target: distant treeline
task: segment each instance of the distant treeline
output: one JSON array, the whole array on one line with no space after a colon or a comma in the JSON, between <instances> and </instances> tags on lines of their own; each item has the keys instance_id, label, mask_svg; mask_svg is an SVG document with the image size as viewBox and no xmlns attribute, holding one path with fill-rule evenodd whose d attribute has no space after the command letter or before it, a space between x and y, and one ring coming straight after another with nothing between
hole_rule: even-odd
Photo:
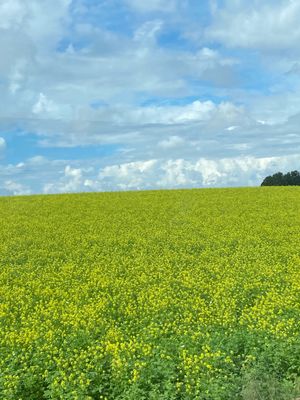
<instances>
[{"instance_id":1,"label":"distant treeline","mask_svg":"<svg viewBox=\"0 0 300 400\"><path fill-rule=\"evenodd\" d=\"M263 181L260 186L291 186L300 185L300 172L296 170L283 174L282 172L278 172L274 174L271 176L267 176Z\"/></svg>"}]
</instances>

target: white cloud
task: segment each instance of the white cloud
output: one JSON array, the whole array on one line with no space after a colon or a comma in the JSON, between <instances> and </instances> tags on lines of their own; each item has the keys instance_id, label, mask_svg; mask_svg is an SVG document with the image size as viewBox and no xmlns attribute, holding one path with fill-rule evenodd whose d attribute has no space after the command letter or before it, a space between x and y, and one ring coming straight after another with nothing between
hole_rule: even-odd
<instances>
[{"instance_id":1,"label":"white cloud","mask_svg":"<svg viewBox=\"0 0 300 400\"><path fill-rule=\"evenodd\" d=\"M241 152L247 151L247 150L251 149L251 146L247 143L235 143L237 144L228 145L228 148L231 149Z\"/></svg>"},{"instance_id":2,"label":"white cloud","mask_svg":"<svg viewBox=\"0 0 300 400\"><path fill-rule=\"evenodd\" d=\"M149 185L151 185L151 176L157 162L156 160L147 160L145 161L138 161L127 163L117 165L107 166L102 169L99 174L99 180L103 182L106 187L111 180L115 180L115 188L122 189L140 189ZM150 181L147 180L150 178Z\"/></svg>"},{"instance_id":3,"label":"white cloud","mask_svg":"<svg viewBox=\"0 0 300 400\"><path fill-rule=\"evenodd\" d=\"M63 31L63 24L67 17L68 9L71 3L71 0L54 0L50 3L46 0L26 0L22 1L18 0L1 0L0 7L0 29L15 31L21 30L24 35L28 35L39 47L44 41L44 47L51 43L54 44Z\"/></svg>"},{"instance_id":4,"label":"white cloud","mask_svg":"<svg viewBox=\"0 0 300 400\"><path fill-rule=\"evenodd\" d=\"M9 82L10 80L9 89L10 93L14 95L20 89L21 89L24 77L23 72L23 71L26 67L26 65L23 60L19 60L12 69L10 74L9 75Z\"/></svg>"},{"instance_id":5,"label":"white cloud","mask_svg":"<svg viewBox=\"0 0 300 400\"><path fill-rule=\"evenodd\" d=\"M243 107L227 102L216 104L211 101L201 101L197 100L189 104L178 106L149 106L145 107L122 105L101 107L97 110L90 107L82 107L75 113L63 105L56 104L42 93L33 105L34 117L24 122L28 131L35 131L42 135L41 144L45 146L69 146L110 143L117 143L129 145L138 144L140 146L160 143L161 148L170 146L175 148L176 143L183 140L182 134L189 136L189 130L195 137L197 130L203 136L210 136L215 132L235 124L243 126L250 123L251 118L247 116ZM196 129L195 124L200 124Z\"/></svg>"},{"instance_id":6,"label":"white cloud","mask_svg":"<svg viewBox=\"0 0 300 400\"><path fill-rule=\"evenodd\" d=\"M168 53L160 53L156 48L157 57L140 44L136 49L132 46L117 56L91 56L87 54L68 54L56 55L51 59L45 58L42 64L34 64L30 55L27 55L31 61L14 64L10 80L10 86L3 100L4 107L0 111L0 117L7 117L11 125L22 123L24 130L43 135L44 144L63 145L89 144L97 142L119 142L120 131L123 131L123 140L128 131L133 132L131 125L142 126L146 124L172 124L208 120L213 113L222 111L222 106L216 106L212 101L196 101L185 106L135 107L130 105L139 91L152 95L170 96L189 93L186 83L180 76L185 74L192 76L196 74L200 77L212 64L221 66L221 61L217 59L212 60L212 55L206 50L198 55L173 54L172 58ZM114 106L94 110L88 105L99 97L100 92L104 102L115 104ZM160 63L153 62L160 57Z\"/></svg>"},{"instance_id":7,"label":"white cloud","mask_svg":"<svg viewBox=\"0 0 300 400\"><path fill-rule=\"evenodd\" d=\"M32 157L27 160L27 164L31 166L36 166L36 167L40 166L44 166L47 165L48 161L46 157L37 155L37 156ZM23 163L21 163L21 165L26 165Z\"/></svg>"},{"instance_id":8,"label":"white cloud","mask_svg":"<svg viewBox=\"0 0 300 400\"><path fill-rule=\"evenodd\" d=\"M148 160L146 161L138 161L130 163L123 164L116 166L108 166L104 168L100 175L102 177L106 177L111 175L111 173L115 173L119 176L123 177L127 177L130 176L133 171L141 174L145 173L153 168L156 163L156 160Z\"/></svg>"},{"instance_id":9,"label":"white cloud","mask_svg":"<svg viewBox=\"0 0 300 400\"><path fill-rule=\"evenodd\" d=\"M175 136L171 136L168 138L159 142L158 145L160 147L166 149L171 149L173 148L184 144L184 139L178 136L174 135Z\"/></svg>"},{"instance_id":10,"label":"white cloud","mask_svg":"<svg viewBox=\"0 0 300 400\"><path fill-rule=\"evenodd\" d=\"M154 188L203 187L213 187L259 185L265 176L281 170L286 171L290 169L295 169L299 159L299 155L290 155L292 156L274 157L264 157L258 158L249 156L245 157L214 159L201 158L190 161L182 159L171 160L152 160L121 164L103 168L99 175L99 186L104 190L111 190L118 189L122 190ZM147 165L145 169L140 167Z\"/></svg>"},{"instance_id":11,"label":"white cloud","mask_svg":"<svg viewBox=\"0 0 300 400\"><path fill-rule=\"evenodd\" d=\"M238 1L226 0L224 7L214 8L214 19L212 24L206 31L207 38L221 42L230 47L237 47L274 50L293 49L299 45L300 39L300 29L299 25L300 11L300 4L298 0L281 1L275 0L260 1L256 0L250 2L246 0L240 0Z\"/></svg>"},{"instance_id":12,"label":"white cloud","mask_svg":"<svg viewBox=\"0 0 300 400\"><path fill-rule=\"evenodd\" d=\"M79 168L72 168L71 166L67 165L65 169L65 176L67 177L71 177L75 179L76 180L80 180L82 177L82 170Z\"/></svg>"},{"instance_id":13,"label":"white cloud","mask_svg":"<svg viewBox=\"0 0 300 400\"><path fill-rule=\"evenodd\" d=\"M69 165L66 165L63 172L63 176L59 179L54 182L50 182L44 183L43 188L43 193L49 194L50 193L68 193L77 192L95 189L98 190L100 189L96 182L90 179L86 179L86 174L90 173L94 168L76 168ZM59 172L57 170L56 174Z\"/></svg>"},{"instance_id":14,"label":"white cloud","mask_svg":"<svg viewBox=\"0 0 300 400\"><path fill-rule=\"evenodd\" d=\"M22 23L26 15L27 11L26 9L20 0L1 0L0 7L0 28L5 29L18 28Z\"/></svg>"},{"instance_id":15,"label":"white cloud","mask_svg":"<svg viewBox=\"0 0 300 400\"><path fill-rule=\"evenodd\" d=\"M96 189L94 190L99 190L99 187L97 182L92 180L93 179L85 179L83 183L83 184L85 187L90 189L91 190Z\"/></svg>"},{"instance_id":16,"label":"white cloud","mask_svg":"<svg viewBox=\"0 0 300 400\"><path fill-rule=\"evenodd\" d=\"M40 93L37 102L33 105L32 110L33 113L36 114L52 113L57 111L57 107L55 106L54 102L48 99L47 96L42 93Z\"/></svg>"},{"instance_id":17,"label":"white cloud","mask_svg":"<svg viewBox=\"0 0 300 400\"><path fill-rule=\"evenodd\" d=\"M226 173L222 171L222 168L220 164L220 161L218 162L214 160L200 159L195 164L194 169L201 174L202 178L202 184L205 186L209 186L218 185L218 182L220 182L219 185L222 185L222 179L228 179L228 177Z\"/></svg>"},{"instance_id":18,"label":"white cloud","mask_svg":"<svg viewBox=\"0 0 300 400\"><path fill-rule=\"evenodd\" d=\"M268 156L275 157L274 168L294 153L300 153L299 115L300 107L299 55L300 31L298 24L300 10L298 1L269 0L263 1L208 0L211 13L206 31L199 18L193 2L173 0L126 0L127 8L116 13L112 10L106 15L105 10L114 6L115 2L95 2L79 1L70 6L72 0L0 0L0 69L1 83L0 135L18 129L37 135L38 145L57 147L62 146L107 145L111 154L98 161L90 160L96 171L90 171L86 161L50 161L39 156L3 168L2 181L26 185L47 192L159 187L206 186L257 182L261 165L267 164L262 171L271 169ZM263 55L262 72L251 65L253 53ZM123 17L132 22L125 33L120 29L114 29ZM195 28L197 41L188 44L189 32ZM268 86L269 70L276 71L273 86ZM231 52L227 47L243 47L246 51ZM0 141L0 154L6 145Z\"/></svg>"},{"instance_id":19,"label":"white cloud","mask_svg":"<svg viewBox=\"0 0 300 400\"><path fill-rule=\"evenodd\" d=\"M0 112L1 121L6 117L11 127L20 126L20 120L32 117L31 112L39 93L43 92L45 87L49 87L49 65L56 55L55 49L67 26L69 0L56 0L49 2L45 0L0 0L0 46L1 58L0 65L2 106Z\"/></svg>"},{"instance_id":20,"label":"white cloud","mask_svg":"<svg viewBox=\"0 0 300 400\"><path fill-rule=\"evenodd\" d=\"M79 191L81 186L83 185L83 172L81 168L72 168L72 167L68 165L65 167L64 174L66 179L65 180L60 189L61 192L72 192Z\"/></svg>"},{"instance_id":21,"label":"white cloud","mask_svg":"<svg viewBox=\"0 0 300 400\"><path fill-rule=\"evenodd\" d=\"M230 126L225 129L228 131L233 131L239 128L238 126Z\"/></svg>"},{"instance_id":22,"label":"white cloud","mask_svg":"<svg viewBox=\"0 0 300 400\"><path fill-rule=\"evenodd\" d=\"M22 129L43 136L44 144L59 145L71 145L92 143L110 140L111 143L119 142L120 131L114 132L115 125L122 124L128 134L132 137L132 130L130 124L142 125L138 117L147 119L149 123L181 123L203 119L214 105L209 102L196 102L180 109L164 107L144 110L131 106L136 104L142 93L144 97L177 97L192 95L193 89L189 79L223 80L224 84L235 61L206 46L194 52L185 49L175 50L160 47L156 40L159 32L164 28L167 21L163 17L154 16L138 24L131 38L125 35L107 30L101 26L94 26L87 21L77 22L70 9L71 0L54 0L50 2L43 0L3 0L1 4L3 11L3 19L0 12L0 53L5 54L0 63L0 74L4 76L7 83L3 88L0 118L6 119L5 129L22 125ZM148 2L133 0L129 2L135 10L173 10L178 1L157 1ZM79 50L72 42L67 47L73 51L57 52L59 42L71 37L72 41L86 44ZM90 110L90 105L99 99L105 103L115 105L102 111ZM127 122L125 116L129 108Z\"/></svg>"},{"instance_id":23,"label":"white cloud","mask_svg":"<svg viewBox=\"0 0 300 400\"><path fill-rule=\"evenodd\" d=\"M135 31L134 36L134 40L138 42L145 43L150 43L153 41L155 41L156 37L162 28L163 24L164 23L160 20L155 20L151 21L148 21L141 26ZM147 49L144 50L147 51Z\"/></svg>"},{"instance_id":24,"label":"white cloud","mask_svg":"<svg viewBox=\"0 0 300 400\"><path fill-rule=\"evenodd\" d=\"M237 120L244 113L243 108L235 105L229 102L223 102L218 105L210 101L203 101L197 100L188 104L180 106L159 106L137 107L133 108L125 107L107 109L93 113L103 120L106 116L111 120L128 125L137 124L135 125L158 124L163 124L168 125L202 121L207 121L215 119L221 119L225 121Z\"/></svg>"},{"instance_id":25,"label":"white cloud","mask_svg":"<svg viewBox=\"0 0 300 400\"><path fill-rule=\"evenodd\" d=\"M107 165L89 166L89 161L74 164L61 161L40 160L40 163L35 160L29 160L21 164L4 166L0 173L1 183L0 188L1 194L6 194L53 193L128 190L179 188L190 188L259 185L265 177L278 171L286 172L298 168L300 153L287 156L265 157L242 156L221 158L219 159L203 157L191 159L175 158L150 159Z\"/></svg>"},{"instance_id":26,"label":"white cloud","mask_svg":"<svg viewBox=\"0 0 300 400\"><path fill-rule=\"evenodd\" d=\"M15 181L11 180L6 180L0 187L0 189L4 190L5 195L6 194L13 195L27 195L31 194L31 190L27 186Z\"/></svg>"},{"instance_id":27,"label":"white cloud","mask_svg":"<svg viewBox=\"0 0 300 400\"><path fill-rule=\"evenodd\" d=\"M184 187L193 186L196 182L190 175L191 168L192 166L190 162L180 159L175 160L169 160L165 162L161 165L161 169L162 173L158 176L158 180L156 184L161 187Z\"/></svg>"}]
</instances>

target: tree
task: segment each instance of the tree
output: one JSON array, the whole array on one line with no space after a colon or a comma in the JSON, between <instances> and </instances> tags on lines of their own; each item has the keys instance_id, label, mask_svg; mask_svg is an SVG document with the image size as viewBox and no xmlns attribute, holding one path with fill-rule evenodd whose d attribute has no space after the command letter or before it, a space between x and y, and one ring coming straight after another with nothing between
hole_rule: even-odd
<instances>
[{"instance_id":1,"label":"tree","mask_svg":"<svg viewBox=\"0 0 300 400\"><path fill-rule=\"evenodd\" d=\"M300 187L300 172L296 170L283 174L282 172L278 172L274 174L271 176L267 176L263 181L260 186L295 186L299 185Z\"/></svg>"}]
</instances>

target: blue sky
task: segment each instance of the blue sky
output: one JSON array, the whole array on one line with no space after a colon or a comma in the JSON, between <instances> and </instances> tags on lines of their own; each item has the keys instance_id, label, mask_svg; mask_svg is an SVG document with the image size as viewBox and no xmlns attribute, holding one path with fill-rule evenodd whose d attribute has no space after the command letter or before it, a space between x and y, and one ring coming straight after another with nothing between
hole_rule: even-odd
<instances>
[{"instance_id":1,"label":"blue sky","mask_svg":"<svg viewBox=\"0 0 300 400\"><path fill-rule=\"evenodd\" d=\"M89 191L238 186L258 185L265 176L280 170L300 169L300 32L299 28L300 4L297 0L163 0L53 0L1 0L0 5L0 83L1 97L0 120L0 195Z\"/></svg>"}]
</instances>

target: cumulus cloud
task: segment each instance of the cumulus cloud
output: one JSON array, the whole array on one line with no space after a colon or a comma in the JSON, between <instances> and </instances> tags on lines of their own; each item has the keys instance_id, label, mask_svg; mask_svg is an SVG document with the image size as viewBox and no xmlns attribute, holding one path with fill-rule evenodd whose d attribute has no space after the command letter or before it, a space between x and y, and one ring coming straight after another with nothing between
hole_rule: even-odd
<instances>
[{"instance_id":1,"label":"cumulus cloud","mask_svg":"<svg viewBox=\"0 0 300 400\"><path fill-rule=\"evenodd\" d=\"M278 170L286 170L295 166L299 159L297 155L293 155L286 157L264 157L260 158L250 157L223 158L218 160L214 159L201 158L190 161L182 159L171 160L153 160L128 163L106 167L101 171L98 178L102 188L109 190L116 188L120 190L156 188L178 188L240 186L242 181L246 185L258 185L266 175Z\"/></svg>"},{"instance_id":2,"label":"cumulus cloud","mask_svg":"<svg viewBox=\"0 0 300 400\"><path fill-rule=\"evenodd\" d=\"M82 187L89 185L84 185L85 181L83 177L84 169L71 167L70 165L66 165L64 169L63 177L59 181L55 183L45 183L43 187L43 193L54 193L58 192L63 193L67 193L81 191Z\"/></svg>"},{"instance_id":3,"label":"cumulus cloud","mask_svg":"<svg viewBox=\"0 0 300 400\"><path fill-rule=\"evenodd\" d=\"M99 161L92 166L89 160L75 163L58 160L52 161L42 158L29 159L25 162L3 168L0 174L0 193L5 195L11 194L50 193L61 193L101 191L157 189L170 188L194 188L259 185L266 176L278 171L286 172L290 170L297 169L299 161L299 154L292 154L287 156L265 157L241 156L221 158L220 159L203 157L191 159L173 158L150 159L119 163L108 165ZM34 174L36 181L33 189L32 174Z\"/></svg>"},{"instance_id":4,"label":"cumulus cloud","mask_svg":"<svg viewBox=\"0 0 300 400\"><path fill-rule=\"evenodd\" d=\"M9 195L27 195L31 194L31 190L27 186L15 181L11 180L3 181L5 182L0 185L0 189L2 193L2 194Z\"/></svg>"},{"instance_id":5,"label":"cumulus cloud","mask_svg":"<svg viewBox=\"0 0 300 400\"><path fill-rule=\"evenodd\" d=\"M157 162L156 160L148 160L146 161L138 161L117 165L107 166L102 169L99 174L99 179L103 182L105 186L114 178L120 182L115 182L116 187L120 189L139 189L146 188L150 185L151 187L151 177L154 168Z\"/></svg>"}]
</instances>

